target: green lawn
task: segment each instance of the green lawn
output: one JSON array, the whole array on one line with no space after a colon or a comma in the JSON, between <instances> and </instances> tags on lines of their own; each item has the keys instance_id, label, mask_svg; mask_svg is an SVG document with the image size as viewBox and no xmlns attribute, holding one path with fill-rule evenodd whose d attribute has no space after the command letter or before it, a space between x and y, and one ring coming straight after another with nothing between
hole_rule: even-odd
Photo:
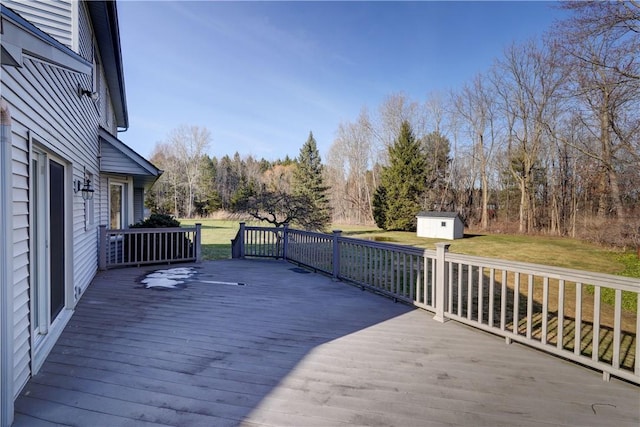
<instances>
[{"instance_id":1,"label":"green lawn","mask_svg":"<svg viewBox=\"0 0 640 427\"><path fill-rule=\"evenodd\" d=\"M600 247L596 245L569 238L494 234L466 234L464 239L451 241L450 251L457 253L570 268L640 278L640 261L634 252L625 252ZM193 220L181 219L181 224L187 226L192 225L198 222L202 223L202 236L203 258L209 260L231 258L231 241L235 236L239 228L239 222L228 220ZM416 246L428 249L435 249L434 244L443 240L420 238L413 232L386 232L373 227L335 225L331 228L343 230L343 235L364 239ZM256 222L247 225L261 225Z\"/></svg>"},{"instance_id":2,"label":"green lawn","mask_svg":"<svg viewBox=\"0 0 640 427\"><path fill-rule=\"evenodd\" d=\"M236 235L239 228L239 221L200 219L195 220L191 219L179 219L182 226L192 226L196 223L202 223L202 239L201 239L203 259L208 260L227 259L231 258L231 241Z\"/></svg>"},{"instance_id":3,"label":"green lawn","mask_svg":"<svg viewBox=\"0 0 640 427\"><path fill-rule=\"evenodd\" d=\"M597 245L574 239L563 237L533 236L497 234L465 234L465 239L451 241L450 251L456 253L548 265L611 274L624 275L630 277L640 278L640 260L633 251L624 252L619 250L603 248ZM427 249L435 249L435 243L443 240L417 237L414 232L385 232L374 227L342 226L337 228L343 230L343 234L359 238L416 246Z\"/></svg>"}]
</instances>

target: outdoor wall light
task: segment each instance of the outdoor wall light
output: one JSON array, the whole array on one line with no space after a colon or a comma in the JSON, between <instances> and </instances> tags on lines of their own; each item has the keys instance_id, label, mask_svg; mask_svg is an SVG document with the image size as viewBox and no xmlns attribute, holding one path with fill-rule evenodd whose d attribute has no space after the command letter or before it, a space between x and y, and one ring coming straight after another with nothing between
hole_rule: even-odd
<instances>
[{"instance_id":1,"label":"outdoor wall light","mask_svg":"<svg viewBox=\"0 0 640 427\"><path fill-rule=\"evenodd\" d=\"M93 188L89 179L84 180L84 182L80 180L75 180L74 193L81 192L83 200L87 201L92 199L95 191Z\"/></svg>"},{"instance_id":2,"label":"outdoor wall light","mask_svg":"<svg viewBox=\"0 0 640 427\"><path fill-rule=\"evenodd\" d=\"M79 83L77 89L78 94L79 98L85 95L94 101L96 101L97 100L99 96L97 92L94 92L90 90L82 88L82 87Z\"/></svg>"}]
</instances>

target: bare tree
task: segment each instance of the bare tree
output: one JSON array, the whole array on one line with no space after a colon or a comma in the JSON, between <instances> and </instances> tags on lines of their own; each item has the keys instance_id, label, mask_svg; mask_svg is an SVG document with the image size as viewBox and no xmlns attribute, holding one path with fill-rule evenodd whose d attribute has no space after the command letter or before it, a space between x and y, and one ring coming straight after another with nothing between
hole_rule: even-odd
<instances>
[{"instance_id":1,"label":"bare tree","mask_svg":"<svg viewBox=\"0 0 640 427\"><path fill-rule=\"evenodd\" d=\"M509 171L518 184L520 193L519 232L532 232L536 226L537 194L541 176L541 156L545 144L549 142L554 116L557 112L554 102L563 81L563 75L559 72L557 50L537 46L533 41L520 46L513 45L505 52L505 56L500 61L493 77L494 87L500 98L500 106L507 125L507 155L509 159Z\"/></svg>"},{"instance_id":2,"label":"bare tree","mask_svg":"<svg viewBox=\"0 0 640 427\"><path fill-rule=\"evenodd\" d=\"M574 13L572 17L567 20L561 22L557 25L556 32L561 35L572 55L581 62L588 63L592 66L605 69L622 77L640 81L640 63L637 56L640 51L640 2L633 0L625 1L568 1L563 3L561 7ZM615 56L625 58L625 60L612 62L601 56L592 54L589 50L584 51L580 49L586 40L596 41L600 39L606 39L610 45L609 47Z\"/></svg>"},{"instance_id":3,"label":"bare tree","mask_svg":"<svg viewBox=\"0 0 640 427\"><path fill-rule=\"evenodd\" d=\"M331 175L328 181L337 184L342 183L344 189L338 193L334 191L331 199L335 202L338 196L344 198L349 206L349 217L356 215L352 219L359 223L364 223L372 221L372 196L376 179L372 169L371 159L373 158L372 129L366 110L362 110L356 123L341 123L338 128L336 138L331 148L327 159ZM337 212L347 212L339 206L333 206Z\"/></svg>"},{"instance_id":4,"label":"bare tree","mask_svg":"<svg viewBox=\"0 0 640 427\"><path fill-rule=\"evenodd\" d=\"M473 143L472 158L472 170L477 171L480 178L481 202L481 229L487 229L489 217L488 211L489 197L489 164L493 156L496 143L496 108L491 86L487 84L485 78L481 75L477 75L471 84L465 85L461 91L454 99L454 108L464 123L466 129Z\"/></svg>"},{"instance_id":5,"label":"bare tree","mask_svg":"<svg viewBox=\"0 0 640 427\"><path fill-rule=\"evenodd\" d=\"M164 172L147 194L146 204L156 213L170 213L175 216L179 216L181 212L180 208L182 204L182 194L181 175L174 150L170 144L157 142L150 157L151 162L159 167Z\"/></svg>"},{"instance_id":6,"label":"bare tree","mask_svg":"<svg viewBox=\"0 0 640 427\"><path fill-rule=\"evenodd\" d=\"M592 137L580 141L576 148L597 161L599 165L598 201L597 216L621 216L623 207L619 173L628 161L640 162L640 154L636 135L640 125L637 112L640 105L638 101L640 94L640 64L637 59L640 48L640 8L636 2L585 2L581 3L566 3L565 7L576 12L575 16L562 24L555 33L564 54L564 65L570 72L570 92L574 100L579 119Z\"/></svg>"},{"instance_id":7,"label":"bare tree","mask_svg":"<svg viewBox=\"0 0 640 427\"><path fill-rule=\"evenodd\" d=\"M201 165L201 159L210 145L211 139L210 133L207 129L192 125L190 126L182 125L171 132L166 142L171 145L178 163L181 176L184 185L186 189L185 212L186 216L190 218L192 215L195 195L198 189L198 183L200 179Z\"/></svg>"}]
</instances>

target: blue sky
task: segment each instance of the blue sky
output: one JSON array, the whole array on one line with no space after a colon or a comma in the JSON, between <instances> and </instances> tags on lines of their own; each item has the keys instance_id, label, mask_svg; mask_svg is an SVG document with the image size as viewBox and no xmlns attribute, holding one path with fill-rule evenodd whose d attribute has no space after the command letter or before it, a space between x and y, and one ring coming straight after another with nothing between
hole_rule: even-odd
<instances>
[{"instance_id":1,"label":"blue sky","mask_svg":"<svg viewBox=\"0 0 640 427\"><path fill-rule=\"evenodd\" d=\"M209 155L219 157L237 152L271 160L297 156L310 131L314 133L321 155L325 157L340 122L355 120L363 106L374 112L388 95L401 92L413 100L424 101L430 93L454 90L488 68L509 44L542 35L562 13L549 2L222 2L200 1L125 1L119 1L118 8L130 126L119 138L145 157L149 156L156 143L165 139L171 130L183 124L206 127L213 134Z\"/></svg>"}]
</instances>

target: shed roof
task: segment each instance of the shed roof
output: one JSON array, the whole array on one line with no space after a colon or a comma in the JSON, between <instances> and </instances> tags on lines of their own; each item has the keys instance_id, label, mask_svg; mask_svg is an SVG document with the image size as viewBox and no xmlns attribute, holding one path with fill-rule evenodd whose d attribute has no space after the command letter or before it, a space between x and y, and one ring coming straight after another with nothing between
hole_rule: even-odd
<instances>
[{"instance_id":1,"label":"shed roof","mask_svg":"<svg viewBox=\"0 0 640 427\"><path fill-rule=\"evenodd\" d=\"M417 214L417 217L441 218L459 218L459 216L457 212L438 212L422 211Z\"/></svg>"}]
</instances>

